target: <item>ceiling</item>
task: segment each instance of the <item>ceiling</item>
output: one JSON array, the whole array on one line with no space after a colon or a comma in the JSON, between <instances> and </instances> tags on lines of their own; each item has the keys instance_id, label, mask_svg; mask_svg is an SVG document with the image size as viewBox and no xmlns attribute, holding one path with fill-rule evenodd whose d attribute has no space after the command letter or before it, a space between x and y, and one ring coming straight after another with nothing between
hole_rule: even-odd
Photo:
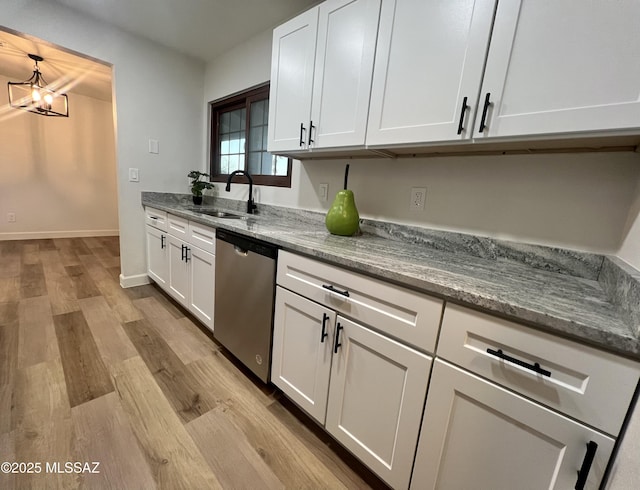
<instances>
[{"instance_id":1,"label":"ceiling","mask_svg":"<svg viewBox=\"0 0 640 490\"><path fill-rule=\"evenodd\" d=\"M277 25L316 4L320 0L107 0L54 0L54 1L135 34L199 59L207 63L232 47L260 33Z\"/></svg>"},{"instance_id":2,"label":"ceiling","mask_svg":"<svg viewBox=\"0 0 640 490\"><path fill-rule=\"evenodd\" d=\"M222 53L254 36L283 22L319 2L317 0L83 0L51 0L126 31L200 60L204 63L211 61ZM0 30L0 74L14 81L24 81L32 75L34 63L27 57L28 53L38 54L44 58L39 67L46 80L56 89L89 96L104 100L111 100L111 67L72 52L11 32Z\"/></svg>"},{"instance_id":3,"label":"ceiling","mask_svg":"<svg viewBox=\"0 0 640 490\"><path fill-rule=\"evenodd\" d=\"M30 53L39 55L45 59L39 63L40 72L53 89L62 92L70 92L110 101L112 93L111 85L112 67L56 47L52 45L4 31L0 29L0 74L8 78L12 81L24 81L32 76L34 66L34 62L26 56Z\"/></svg>"}]
</instances>

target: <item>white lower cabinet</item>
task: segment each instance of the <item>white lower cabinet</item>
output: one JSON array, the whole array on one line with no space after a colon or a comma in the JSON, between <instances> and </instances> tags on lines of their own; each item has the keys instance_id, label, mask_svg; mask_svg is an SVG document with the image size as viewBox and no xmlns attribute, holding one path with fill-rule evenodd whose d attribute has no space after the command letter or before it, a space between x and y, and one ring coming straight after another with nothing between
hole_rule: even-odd
<instances>
[{"instance_id":1,"label":"white lower cabinet","mask_svg":"<svg viewBox=\"0 0 640 490\"><path fill-rule=\"evenodd\" d=\"M147 259L147 263L148 275L159 285L164 288L166 286L168 278L168 244L167 233L152 226L146 225Z\"/></svg>"},{"instance_id":2,"label":"white lower cabinet","mask_svg":"<svg viewBox=\"0 0 640 490\"><path fill-rule=\"evenodd\" d=\"M331 309L278 286L276 296L271 380L288 396L320 423L325 425L326 430L393 488L408 488L431 366L432 358L384 335L337 314Z\"/></svg>"},{"instance_id":3,"label":"white lower cabinet","mask_svg":"<svg viewBox=\"0 0 640 490\"><path fill-rule=\"evenodd\" d=\"M190 283L189 310L203 323L210 329L213 330L213 322L215 287L215 257L214 255L196 247L189 247L190 279Z\"/></svg>"},{"instance_id":4,"label":"white lower cabinet","mask_svg":"<svg viewBox=\"0 0 640 490\"><path fill-rule=\"evenodd\" d=\"M148 275L154 281L211 330L213 330L215 283L215 229L211 228L165 213L166 221L162 223L169 229L168 233L149 225L146 226ZM158 221L154 214L154 223Z\"/></svg>"},{"instance_id":5,"label":"white lower cabinet","mask_svg":"<svg viewBox=\"0 0 640 490\"><path fill-rule=\"evenodd\" d=\"M416 351L385 336L342 317L337 316L325 429L393 488L408 488L431 366L432 358Z\"/></svg>"},{"instance_id":6,"label":"white lower cabinet","mask_svg":"<svg viewBox=\"0 0 640 490\"><path fill-rule=\"evenodd\" d=\"M411 485L411 489L490 489L494 490L529 489L596 489L600 484L614 445L614 439L438 358L434 365Z\"/></svg>"},{"instance_id":7,"label":"white lower cabinet","mask_svg":"<svg viewBox=\"0 0 640 490\"><path fill-rule=\"evenodd\" d=\"M276 292L273 341L271 381L275 384L298 405L321 424L325 422L326 410L336 314L331 310L278 286Z\"/></svg>"}]
</instances>

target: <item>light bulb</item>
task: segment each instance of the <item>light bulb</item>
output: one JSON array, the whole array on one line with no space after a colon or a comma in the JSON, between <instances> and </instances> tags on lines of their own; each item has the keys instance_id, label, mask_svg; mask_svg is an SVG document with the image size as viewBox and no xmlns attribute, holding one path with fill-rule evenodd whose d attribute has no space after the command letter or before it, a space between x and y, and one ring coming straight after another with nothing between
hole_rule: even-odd
<instances>
[{"instance_id":1,"label":"light bulb","mask_svg":"<svg viewBox=\"0 0 640 490\"><path fill-rule=\"evenodd\" d=\"M38 89L36 88L34 88L32 92L32 100L35 102L37 102L41 100L41 95Z\"/></svg>"},{"instance_id":2,"label":"light bulb","mask_svg":"<svg viewBox=\"0 0 640 490\"><path fill-rule=\"evenodd\" d=\"M44 100L47 104L51 105L53 100L53 98L51 94L47 94L44 96Z\"/></svg>"}]
</instances>

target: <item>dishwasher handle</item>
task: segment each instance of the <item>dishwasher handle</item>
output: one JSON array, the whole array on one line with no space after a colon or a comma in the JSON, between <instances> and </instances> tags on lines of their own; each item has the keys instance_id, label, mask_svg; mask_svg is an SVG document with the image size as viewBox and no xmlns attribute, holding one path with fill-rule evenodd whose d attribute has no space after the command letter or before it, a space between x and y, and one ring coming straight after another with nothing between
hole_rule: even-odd
<instances>
[{"instance_id":1,"label":"dishwasher handle","mask_svg":"<svg viewBox=\"0 0 640 490\"><path fill-rule=\"evenodd\" d=\"M234 250L235 254L242 257L246 257L248 254L248 250L244 249L237 245L234 245Z\"/></svg>"}]
</instances>

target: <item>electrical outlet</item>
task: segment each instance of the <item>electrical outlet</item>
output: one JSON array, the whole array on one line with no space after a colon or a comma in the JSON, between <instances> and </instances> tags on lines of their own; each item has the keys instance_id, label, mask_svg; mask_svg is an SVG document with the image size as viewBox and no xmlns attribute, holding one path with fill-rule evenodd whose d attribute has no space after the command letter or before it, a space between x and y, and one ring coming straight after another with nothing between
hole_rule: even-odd
<instances>
[{"instance_id":1,"label":"electrical outlet","mask_svg":"<svg viewBox=\"0 0 640 490\"><path fill-rule=\"evenodd\" d=\"M323 183L319 185L318 189L319 199L322 201L327 201L328 199L328 183Z\"/></svg>"},{"instance_id":2,"label":"electrical outlet","mask_svg":"<svg viewBox=\"0 0 640 490\"><path fill-rule=\"evenodd\" d=\"M426 188L419 188L415 187L411 189L409 211L422 211L425 209L426 195Z\"/></svg>"},{"instance_id":3,"label":"electrical outlet","mask_svg":"<svg viewBox=\"0 0 640 490\"><path fill-rule=\"evenodd\" d=\"M132 182L139 182L139 172L138 168L129 168L129 181Z\"/></svg>"},{"instance_id":4,"label":"electrical outlet","mask_svg":"<svg viewBox=\"0 0 640 490\"><path fill-rule=\"evenodd\" d=\"M7 222L13 223L16 222L16 217L15 213L12 212L8 212L10 213L7 213Z\"/></svg>"}]
</instances>

